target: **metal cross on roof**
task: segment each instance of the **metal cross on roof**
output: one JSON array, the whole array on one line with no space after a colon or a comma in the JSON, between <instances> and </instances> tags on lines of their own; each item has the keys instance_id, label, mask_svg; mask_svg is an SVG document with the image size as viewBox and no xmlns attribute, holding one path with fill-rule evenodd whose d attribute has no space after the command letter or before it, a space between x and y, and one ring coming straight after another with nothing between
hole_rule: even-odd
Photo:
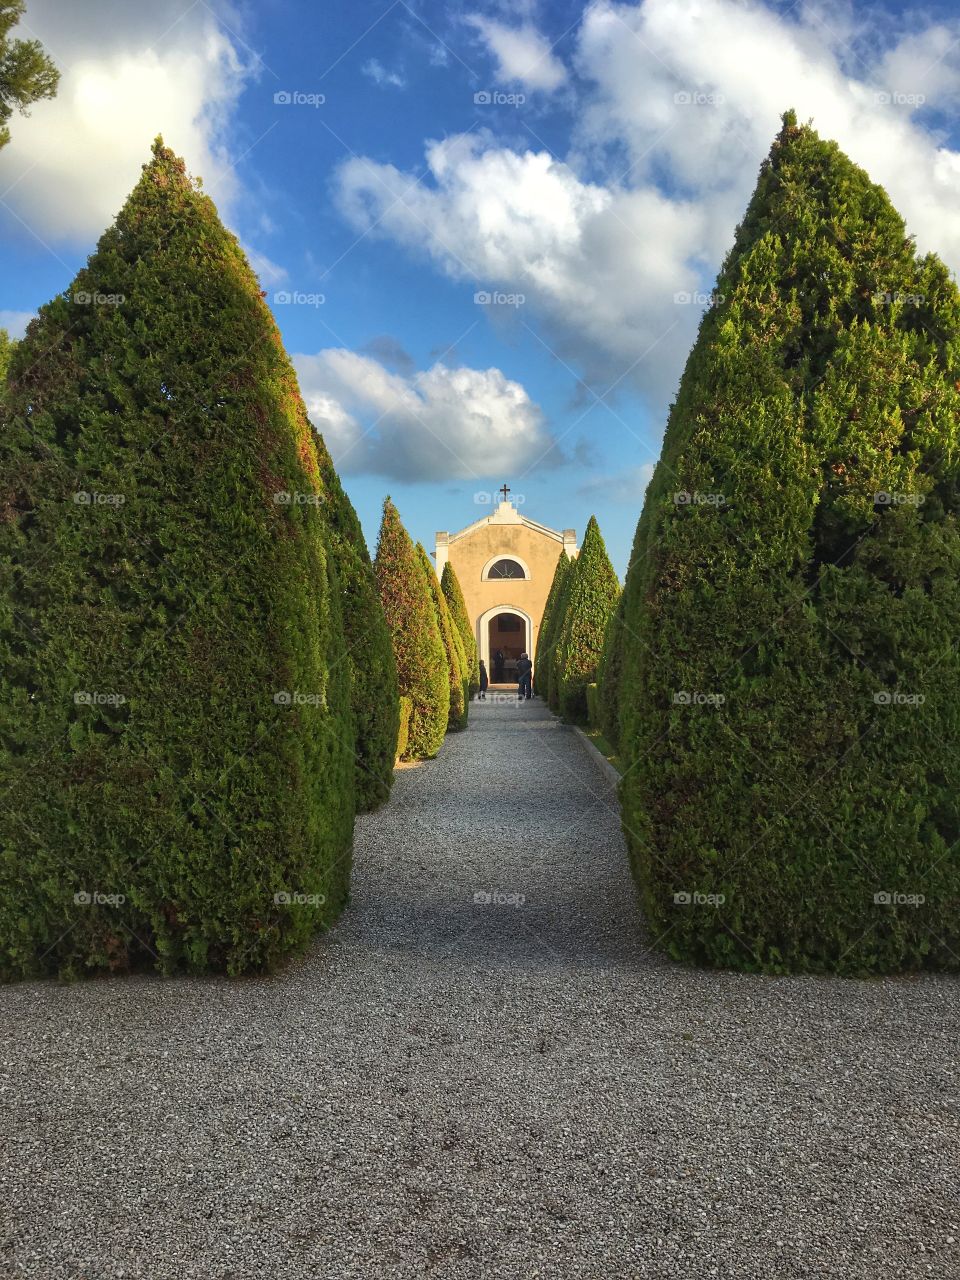
<instances>
[{"instance_id":1,"label":"metal cross on roof","mask_svg":"<svg viewBox=\"0 0 960 1280\"><path fill-rule=\"evenodd\" d=\"M506 503L507 499L507 496L511 490L505 483L504 486L498 491L503 495L503 499Z\"/></svg>"}]
</instances>

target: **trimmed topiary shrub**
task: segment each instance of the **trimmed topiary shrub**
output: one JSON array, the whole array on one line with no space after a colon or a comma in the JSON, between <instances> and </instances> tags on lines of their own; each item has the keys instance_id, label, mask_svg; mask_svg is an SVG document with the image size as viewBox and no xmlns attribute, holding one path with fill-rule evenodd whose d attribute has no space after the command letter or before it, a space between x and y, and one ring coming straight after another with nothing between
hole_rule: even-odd
<instances>
[{"instance_id":1,"label":"trimmed topiary shrub","mask_svg":"<svg viewBox=\"0 0 960 1280\"><path fill-rule=\"evenodd\" d=\"M380 599L375 575L360 522L340 481L322 437L314 433L325 497L323 507L340 585L356 737L355 773L358 812L376 809L388 799L392 784L399 715L397 672L389 630Z\"/></svg>"},{"instance_id":2,"label":"trimmed topiary shrub","mask_svg":"<svg viewBox=\"0 0 960 1280\"><path fill-rule=\"evenodd\" d=\"M354 812L352 719L338 591L321 511L323 491L312 433L282 341L242 250L175 156L158 140L137 187L69 289L42 308L14 352L0 410L0 745L0 966L5 977L137 967L236 972L273 966L335 917L346 894Z\"/></svg>"},{"instance_id":3,"label":"trimmed topiary shrub","mask_svg":"<svg viewBox=\"0 0 960 1280\"><path fill-rule=\"evenodd\" d=\"M957 966L960 953L960 770L954 745L960 735L960 540L957 528L960 402L960 299L947 271L933 255L919 258L886 194L838 150L788 113L761 175L685 370L638 529L625 601L622 730L624 824L638 885L652 928L678 959L749 969L856 973Z\"/></svg>"},{"instance_id":4,"label":"trimmed topiary shrub","mask_svg":"<svg viewBox=\"0 0 960 1280\"><path fill-rule=\"evenodd\" d=\"M398 706L399 713L398 722L398 731L395 758L399 760L403 758L407 750L412 709L412 699L407 696L400 696Z\"/></svg>"},{"instance_id":5,"label":"trimmed topiary shrub","mask_svg":"<svg viewBox=\"0 0 960 1280\"><path fill-rule=\"evenodd\" d=\"M564 550L560 552L542 617L536 645L534 673L536 692L548 702L550 694L550 657L558 626L562 631L562 601L564 590L573 562Z\"/></svg>"},{"instance_id":6,"label":"trimmed topiary shrub","mask_svg":"<svg viewBox=\"0 0 960 1280\"><path fill-rule=\"evenodd\" d=\"M565 591L566 603L563 629L555 648L551 672L551 688L555 687L560 713L568 721L585 725L588 720L586 685L595 682L606 630L620 595L620 585L611 564L595 517L591 515L580 551Z\"/></svg>"},{"instance_id":7,"label":"trimmed topiary shrub","mask_svg":"<svg viewBox=\"0 0 960 1280\"><path fill-rule=\"evenodd\" d=\"M438 578L422 544L417 543L416 549L421 568L426 578L445 651L449 677L450 703L447 731L460 731L466 727L469 707L469 684L466 659L459 633L452 619Z\"/></svg>"},{"instance_id":8,"label":"trimmed topiary shrub","mask_svg":"<svg viewBox=\"0 0 960 1280\"><path fill-rule=\"evenodd\" d=\"M619 746L620 730L621 681L623 657L624 633L623 617L624 597L622 593L610 618L605 635L598 672L596 701L597 727L614 747Z\"/></svg>"},{"instance_id":9,"label":"trimmed topiary shrub","mask_svg":"<svg viewBox=\"0 0 960 1280\"><path fill-rule=\"evenodd\" d=\"M385 501L375 563L377 584L391 636L398 677L400 694L412 699L409 730L404 759L432 758L440 749L446 732L450 705L450 690L447 658L428 582L424 576L416 550L401 522L395 506L388 497Z\"/></svg>"},{"instance_id":10,"label":"trimmed topiary shrub","mask_svg":"<svg viewBox=\"0 0 960 1280\"><path fill-rule=\"evenodd\" d=\"M452 619L462 641L468 676L468 694L474 694L479 691L479 661L478 648L473 626L470 621L461 587L452 565L449 561L444 566L441 577L441 586Z\"/></svg>"}]
</instances>

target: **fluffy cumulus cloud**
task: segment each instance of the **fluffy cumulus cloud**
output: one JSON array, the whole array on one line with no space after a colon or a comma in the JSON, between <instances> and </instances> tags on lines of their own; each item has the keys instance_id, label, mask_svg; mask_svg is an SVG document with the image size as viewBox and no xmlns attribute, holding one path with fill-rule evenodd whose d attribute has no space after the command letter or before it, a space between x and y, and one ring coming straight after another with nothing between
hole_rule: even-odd
<instances>
[{"instance_id":1,"label":"fluffy cumulus cloud","mask_svg":"<svg viewBox=\"0 0 960 1280\"><path fill-rule=\"evenodd\" d=\"M112 220L138 177L154 137L161 131L167 143L186 158L190 171L203 175L205 186L219 203L229 207L238 185L222 142L224 128L250 72L247 54L218 18L232 19L224 4L186 6L182 0L151 0L150 4L117 3L113 0L88 0L84 4L65 5L59 0L31 0L28 13L29 31L19 28L15 34L39 37L62 72L57 99L35 104L28 119L16 118L12 143L4 150L5 203L40 239L85 241L98 234Z\"/></svg>"},{"instance_id":2,"label":"fluffy cumulus cloud","mask_svg":"<svg viewBox=\"0 0 960 1280\"><path fill-rule=\"evenodd\" d=\"M518 26L510 26L479 15L471 15L466 20L477 32L495 61L499 82L520 84L529 89L549 91L556 89L565 81L567 72L562 63L554 54L547 38L528 22Z\"/></svg>"},{"instance_id":3,"label":"fluffy cumulus cloud","mask_svg":"<svg viewBox=\"0 0 960 1280\"><path fill-rule=\"evenodd\" d=\"M393 240L429 258L452 279L525 294L528 320L557 354L593 384L606 388L628 380L661 405L675 387L705 299L785 109L791 107L839 144L888 190L923 249L936 249L954 269L960 267L960 158L929 128L927 111L956 105L960 90L960 25L932 24L917 13L901 41L884 47L832 12L807 5L782 15L754 0L646 0L641 5L592 4L585 12L572 61L579 98L578 123L569 154L553 156L537 142L522 150L485 132L426 144L426 175L420 180L389 165L355 157L340 166L337 184L340 207L357 229ZM495 50L505 76L518 68ZM487 37L497 24L474 23Z\"/></svg>"},{"instance_id":4,"label":"fluffy cumulus cloud","mask_svg":"<svg viewBox=\"0 0 960 1280\"><path fill-rule=\"evenodd\" d=\"M499 369L450 368L440 362L413 376L392 372L372 356L337 348L293 357L311 420L323 435L338 468L346 472L376 473L407 481L480 478L487 475L507 451L517 469L558 460L540 410L520 384L505 377Z\"/></svg>"}]
</instances>

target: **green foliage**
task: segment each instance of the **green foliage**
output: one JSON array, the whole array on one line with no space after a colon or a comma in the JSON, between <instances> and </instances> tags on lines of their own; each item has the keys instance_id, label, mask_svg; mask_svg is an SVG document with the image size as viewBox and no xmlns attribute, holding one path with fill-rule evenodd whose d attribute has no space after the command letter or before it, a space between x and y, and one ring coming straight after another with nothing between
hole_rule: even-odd
<instances>
[{"instance_id":1,"label":"green foliage","mask_svg":"<svg viewBox=\"0 0 960 1280\"><path fill-rule=\"evenodd\" d=\"M408 745L410 725L413 704L410 696L400 696L399 701L398 733L397 737L395 757L398 761L405 756Z\"/></svg>"},{"instance_id":2,"label":"green foliage","mask_svg":"<svg viewBox=\"0 0 960 1280\"><path fill-rule=\"evenodd\" d=\"M550 675L551 691L555 691L561 715L568 721L586 725L588 717L586 686L595 682L606 631L620 596L620 585L611 564L595 517L591 515L580 551L565 589L565 608L563 629L555 646Z\"/></svg>"},{"instance_id":3,"label":"green foliage","mask_svg":"<svg viewBox=\"0 0 960 1280\"><path fill-rule=\"evenodd\" d=\"M0 150L10 141L9 120L15 110L24 115L28 114L27 107L41 99L52 99L56 94L60 74L37 40L11 40L8 35L25 13L25 0L0 0Z\"/></svg>"},{"instance_id":4,"label":"green foliage","mask_svg":"<svg viewBox=\"0 0 960 1280\"><path fill-rule=\"evenodd\" d=\"M391 500L386 498L375 563L377 583L392 641L400 694L410 698L412 705L405 759L433 758L440 749L446 732L450 705L450 692L447 657L428 582L425 578L415 549Z\"/></svg>"},{"instance_id":5,"label":"green foliage","mask_svg":"<svg viewBox=\"0 0 960 1280\"><path fill-rule=\"evenodd\" d=\"M596 683L591 683L586 686L585 693L587 709L587 720L590 728L600 730L600 715L599 688Z\"/></svg>"},{"instance_id":6,"label":"green foliage","mask_svg":"<svg viewBox=\"0 0 960 1280\"><path fill-rule=\"evenodd\" d=\"M399 715L397 674L389 630L377 588L376 577L358 517L340 481L322 437L314 435L325 497L323 507L340 585L353 711L356 730L356 788L358 812L375 809L388 799L392 784Z\"/></svg>"},{"instance_id":7,"label":"green foliage","mask_svg":"<svg viewBox=\"0 0 960 1280\"><path fill-rule=\"evenodd\" d=\"M0 327L0 388L6 380L8 370L11 358L16 347L16 342L10 339L9 335L6 329Z\"/></svg>"},{"instance_id":8,"label":"green foliage","mask_svg":"<svg viewBox=\"0 0 960 1280\"><path fill-rule=\"evenodd\" d=\"M611 616L606 631L598 672L597 713L598 718L596 726L614 747L618 747L620 734L621 679L623 658L624 633L624 596L622 593Z\"/></svg>"},{"instance_id":9,"label":"green foliage","mask_svg":"<svg viewBox=\"0 0 960 1280\"><path fill-rule=\"evenodd\" d=\"M353 820L353 730L338 591L321 511L322 485L310 426L283 343L242 250L160 139L137 187L70 288L45 306L14 354L0 410L0 785L6 798L0 814L0 970L7 976L147 966L237 972L274 965L335 916L347 892Z\"/></svg>"},{"instance_id":10,"label":"green foliage","mask_svg":"<svg viewBox=\"0 0 960 1280\"><path fill-rule=\"evenodd\" d=\"M479 690L479 658L477 642L457 576L449 560L444 566L441 577L441 586L453 621L460 635L463 645L467 672L469 673L468 690L471 695Z\"/></svg>"},{"instance_id":11,"label":"green foliage","mask_svg":"<svg viewBox=\"0 0 960 1280\"><path fill-rule=\"evenodd\" d=\"M541 620L536 647L534 674L537 693L548 701L550 696L550 672L552 651L556 636L562 629L564 591L573 563L564 550L559 556Z\"/></svg>"},{"instance_id":12,"label":"green foliage","mask_svg":"<svg viewBox=\"0 0 960 1280\"><path fill-rule=\"evenodd\" d=\"M687 365L640 521L625 595L621 725L623 822L652 933L666 936L671 954L689 961L771 971L883 972L924 967L956 969L960 952L960 762L954 746L960 737L960 538L956 522L960 482L960 299L945 267L933 256L919 257L884 192L838 150L788 114L761 175ZM723 895L722 904L674 901L674 894Z\"/></svg>"},{"instance_id":13,"label":"green foliage","mask_svg":"<svg viewBox=\"0 0 960 1280\"><path fill-rule=\"evenodd\" d=\"M448 731L458 731L466 728L469 708L469 679L467 662L460 634L451 616L438 578L422 544L418 543L416 549L421 568L426 577L447 660L450 694Z\"/></svg>"}]
</instances>

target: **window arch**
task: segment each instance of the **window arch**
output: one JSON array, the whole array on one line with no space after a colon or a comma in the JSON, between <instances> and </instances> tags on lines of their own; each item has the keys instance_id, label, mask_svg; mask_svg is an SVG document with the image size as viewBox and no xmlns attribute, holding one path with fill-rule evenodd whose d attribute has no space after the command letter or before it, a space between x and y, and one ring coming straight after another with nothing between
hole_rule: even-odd
<instances>
[{"instance_id":1,"label":"window arch","mask_svg":"<svg viewBox=\"0 0 960 1280\"><path fill-rule=\"evenodd\" d=\"M529 569L525 562L516 555L497 555L487 562L482 571L481 580L529 580L531 576Z\"/></svg>"}]
</instances>

